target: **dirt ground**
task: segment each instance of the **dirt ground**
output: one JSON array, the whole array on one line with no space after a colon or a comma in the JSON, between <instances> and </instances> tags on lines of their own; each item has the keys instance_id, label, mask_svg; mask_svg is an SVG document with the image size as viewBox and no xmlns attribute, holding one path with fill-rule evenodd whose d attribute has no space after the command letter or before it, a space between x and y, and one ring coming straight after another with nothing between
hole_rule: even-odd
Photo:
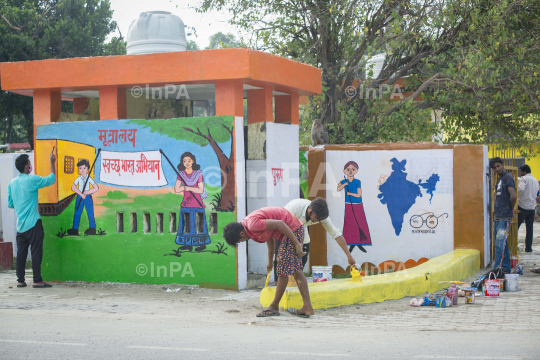
<instances>
[{"instance_id":1,"label":"dirt ground","mask_svg":"<svg viewBox=\"0 0 540 360\"><path fill-rule=\"evenodd\" d=\"M55 283L53 289L45 289L38 291L29 287L25 289L17 289L15 271L5 271L0 273L0 308L16 308L21 309L40 308L49 309L61 307L65 309L71 308L118 313L141 312L149 314L158 314L165 308L163 303L183 305L195 312L203 312L210 306L214 310L248 316L253 315L262 309L259 300L260 289L240 291L240 292L199 288L200 287L174 284L168 285L155 285L71 282ZM416 311L414 307L408 306L411 298L407 297L397 300L393 300L376 303L345 306L317 311L318 316L335 316L339 314L376 315L401 312ZM535 233L533 245L534 253L540 252L540 223L535 223ZM524 248L525 227L523 225L519 234L519 240L518 244L520 256L525 255ZM478 273L463 281L470 283L485 273L487 269L481 269ZM539 276L528 271L532 266L527 266L523 279ZM540 267L540 259L536 255L531 265ZM31 270L27 270L27 279L31 279Z\"/></svg>"},{"instance_id":2,"label":"dirt ground","mask_svg":"<svg viewBox=\"0 0 540 360\"><path fill-rule=\"evenodd\" d=\"M318 311L306 320L282 311L280 316L261 318L255 316L262 308L259 303L260 289L240 291L214 290L182 285L157 286L151 285L63 282L49 289L17 288L14 270L0 273L0 359L127 359L170 359L184 356L190 359L254 359L259 360L331 357L337 358L396 359L539 359L540 309L537 304L540 293L540 276L527 270L540 265L540 226L537 222L533 253L520 252L520 261L526 266L526 272L520 279L518 292L503 292L498 300L478 297L475 305L464 305L464 298L459 298L459 305L444 309L432 307L411 307L409 298L379 303L347 306ZM483 270L465 281L474 280L487 270ZM503 338L501 346L493 345ZM519 247L523 252L522 239ZM520 237L525 237L523 228Z\"/></svg>"}]
</instances>

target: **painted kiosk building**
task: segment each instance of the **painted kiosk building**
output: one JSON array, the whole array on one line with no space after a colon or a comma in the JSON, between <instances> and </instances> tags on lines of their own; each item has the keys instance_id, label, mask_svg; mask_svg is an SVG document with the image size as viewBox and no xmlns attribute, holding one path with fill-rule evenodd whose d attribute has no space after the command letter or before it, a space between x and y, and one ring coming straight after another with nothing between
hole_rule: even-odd
<instances>
[{"instance_id":1,"label":"painted kiosk building","mask_svg":"<svg viewBox=\"0 0 540 360\"><path fill-rule=\"evenodd\" d=\"M265 249L256 246L247 250L245 242L235 250L227 246L221 234L224 226L232 221L239 221L250 211L265 205L284 206L290 199L298 198L298 156L289 156L298 153L298 116L299 96L321 93L321 72L316 68L261 52L244 49L223 49L219 50L187 51L107 57L79 58L0 64L1 88L34 98L35 173L48 176L50 153L57 155L57 183L40 191L39 206L45 229L43 275L46 280L197 284L201 286L240 289L246 288L247 272L265 265ZM73 114L61 113L61 101L73 101ZM247 127L243 119L243 99L247 99Z\"/></svg>"}]
</instances>

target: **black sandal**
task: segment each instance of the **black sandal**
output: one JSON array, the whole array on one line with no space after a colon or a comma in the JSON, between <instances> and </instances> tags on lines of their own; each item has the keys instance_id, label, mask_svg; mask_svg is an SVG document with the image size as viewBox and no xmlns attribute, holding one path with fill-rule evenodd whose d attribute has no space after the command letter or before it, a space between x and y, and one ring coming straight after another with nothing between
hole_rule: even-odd
<instances>
[{"instance_id":1,"label":"black sandal","mask_svg":"<svg viewBox=\"0 0 540 360\"><path fill-rule=\"evenodd\" d=\"M17 284L17 288L22 288L27 287L27 285L25 282L21 284Z\"/></svg>"},{"instance_id":2,"label":"black sandal","mask_svg":"<svg viewBox=\"0 0 540 360\"><path fill-rule=\"evenodd\" d=\"M256 317L265 317L278 316L280 315L279 311L277 311L270 309L264 309L266 310L262 310Z\"/></svg>"},{"instance_id":3,"label":"black sandal","mask_svg":"<svg viewBox=\"0 0 540 360\"><path fill-rule=\"evenodd\" d=\"M33 285L33 288L50 288L54 286L46 283L42 284L44 285Z\"/></svg>"}]
</instances>

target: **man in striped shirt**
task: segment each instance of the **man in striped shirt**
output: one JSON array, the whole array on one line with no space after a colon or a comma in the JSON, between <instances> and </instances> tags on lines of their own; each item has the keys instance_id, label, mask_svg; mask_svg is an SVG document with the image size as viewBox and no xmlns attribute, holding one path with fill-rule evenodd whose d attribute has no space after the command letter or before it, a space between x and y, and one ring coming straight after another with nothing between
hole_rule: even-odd
<instances>
[{"instance_id":1,"label":"man in striped shirt","mask_svg":"<svg viewBox=\"0 0 540 360\"><path fill-rule=\"evenodd\" d=\"M526 228L525 251L528 252L532 252L533 230L533 225L535 213L536 201L537 194L539 190L539 183L532 175L529 165L522 165L520 169L521 176L518 181L518 230L523 222L525 222Z\"/></svg>"}]
</instances>

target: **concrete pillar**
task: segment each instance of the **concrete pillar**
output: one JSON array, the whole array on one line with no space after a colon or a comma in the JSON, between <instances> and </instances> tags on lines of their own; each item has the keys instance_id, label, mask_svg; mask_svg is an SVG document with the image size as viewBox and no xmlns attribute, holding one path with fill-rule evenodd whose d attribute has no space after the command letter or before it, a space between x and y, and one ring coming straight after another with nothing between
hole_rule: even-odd
<instances>
[{"instance_id":1,"label":"concrete pillar","mask_svg":"<svg viewBox=\"0 0 540 360\"><path fill-rule=\"evenodd\" d=\"M34 155L34 172L36 175L40 171L37 159L36 138L36 130L37 126L49 124L59 120L61 113L61 92L45 91L34 91L33 98L33 116L34 120L33 129Z\"/></svg>"},{"instance_id":2,"label":"concrete pillar","mask_svg":"<svg viewBox=\"0 0 540 360\"><path fill-rule=\"evenodd\" d=\"M283 95L281 96L275 96L275 123L284 123L299 124L299 95Z\"/></svg>"},{"instance_id":3,"label":"concrete pillar","mask_svg":"<svg viewBox=\"0 0 540 360\"><path fill-rule=\"evenodd\" d=\"M273 98L273 92L271 88L263 88L265 89L247 90L247 107L248 115L247 119L248 125L248 160L264 160L266 157L265 140L266 142L266 122L273 122L273 106L272 102Z\"/></svg>"},{"instance_id":4,"label":"concrete pillar","mask_svg":"<svg viewBox=\"0 0 540 360\"><path fill-rule=\"evenodd\" d=\"M110 120L125 119L127 118L126 95L126 89L118 87L106 87L99 89L100 113L100 120Z\"/></svg>"},{"instance_id":5,"label":"concrete pillar","mask_svg":"<svg viewBox=\"0 0 540 360\"><path fill-rule=\"evenodd\" d=\"M43 91L35 91L33 97L34 131L36 126L47 124L52 122L56 122L59 118L61 113L61 92ZM34 133L34 139L35 137L35 131Z\"/></svg>"},{"instance_id":6,"label":"concrete pillar","mask_svg":"<svg viewBox=\"0 0 540 360\"><path fill-rule=\"evenodd\" d=\"M243 116L243 84L239 82L223 81L215 83L216 114L216 116L224 115L229 116Z\"/></svg>"},{"instance_id":7,"label":"concrete pillar","mask_svg":"<svg viewBox=\"0 0 540 360\"><path fill-rule=\"evenodd\" d=\"M247 92L248 124L251 124L263 122L273 122L273 108L272 102L273 96L273 92L271 88L263 88L265 89L248 90Z\"/></svg>"}]
</instances>

